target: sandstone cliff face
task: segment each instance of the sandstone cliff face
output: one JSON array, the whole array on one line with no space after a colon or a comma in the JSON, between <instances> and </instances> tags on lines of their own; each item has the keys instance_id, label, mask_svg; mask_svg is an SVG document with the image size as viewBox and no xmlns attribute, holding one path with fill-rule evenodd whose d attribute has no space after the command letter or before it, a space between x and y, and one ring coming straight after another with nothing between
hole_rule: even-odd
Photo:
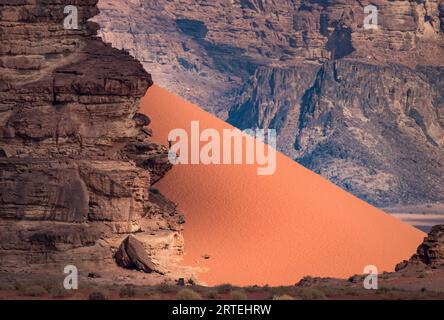
<instances>
[{"instance_id":1,"label":"sandstone cliff face","mask_svg":"<svg viewBox=\"0 0 444 320\"><path fill-rule=\"evenodd\" d=\"M101 37L119 47L125 48L142 61L146 69L152 70L156 82L243 129L261 127L278 129L278 148L289 156L367 201L380 206L438 201L444 201L444 116L443 112L444 56L444 2L439 0L411 1L315 1L307 0L283 1L244 0L192 1L141 0L125 1L104 0L100 4L102 12L97 21L102 25ZM364 7L370 3L378 7L378 29L364 30Z\"/></svg>"},{"instance_id":2,"label":"sandstone cliff face","mask_svg":"<svg viewBox=\"0 0 444 320\"><path fill-rule=\"evenodd\" d=\"M168 269L181 254L183 242L180 232L183 218L176 210L175 205L157 193L150 193L150 186L170 169L166 147L151 142L148 117L138 113L140 99L152 83L151 76L144 71L141 64L126 53L105 44L95 36L98 26L87 20L98 13L95 0L81 1L2 1L0 5L0 70L0 268L7 270L49 269L63 265L117 267L113 259L114 252L129 233L137 233L137 238L142 241L149 257L158 265ZM64 7L69 4L77 6L79 14L79 30L64 29Z\"/></svg>"}]
</instances>

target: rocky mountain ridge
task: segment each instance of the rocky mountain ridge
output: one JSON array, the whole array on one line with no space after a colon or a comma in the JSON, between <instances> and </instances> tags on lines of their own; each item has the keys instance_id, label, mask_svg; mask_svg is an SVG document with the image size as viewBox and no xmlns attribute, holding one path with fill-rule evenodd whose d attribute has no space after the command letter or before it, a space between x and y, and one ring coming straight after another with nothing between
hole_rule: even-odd
<instances>
[{"instance_id":1,"label":"rocky mountain ridge","mask_svg":"<svg viewBox=\"0 0 444 320\"><path fill-rule=\"evenodd\" d=\"M102 13L96 18L102 27L100 34L104 40L120 48L126 48L152 72L156 83L199 105L240 128L275 128L278 133L278 148L287 155L368 202L382 207L443 201L444 171L444 100L442 95L444 80L444 2L439 0L411 1L295 0L291 1L242 0L194 1L116 1L104 0L99 3ZM375 5L378 12L378 29L364 29L365 6Z\"/></svg>"}]
</instances>

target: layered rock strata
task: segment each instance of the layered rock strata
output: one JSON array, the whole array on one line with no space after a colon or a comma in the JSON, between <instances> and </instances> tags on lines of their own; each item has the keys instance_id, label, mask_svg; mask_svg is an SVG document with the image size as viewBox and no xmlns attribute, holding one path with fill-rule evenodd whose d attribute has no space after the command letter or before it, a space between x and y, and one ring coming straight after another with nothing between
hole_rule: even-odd
<instances>
[{"instance_id":1,"label":"layered rock strata","mask_svg":"<svg viewBox=\"0 0 444 320\"><path fill-rule=\"evenodd\" d=\"M117 268L113 255L126 235L136 233L153 263L167 270L179 259L183 249L183 240L180 232L185 219L176 211L176 206L152 188L152 184L162 178L171 166L167 158L168 148L151 141L150 119L139 113L139 102L152 82L151 77L134 58L126 52L113 48L96 37L98 25L88 20L98 13L97 0L77 1L54 0L6 1L0 3L0 229L0 268L7 271L34 270L47 270L70 264L92 268ZM68 4L78 9L78 29L65 29L64 20L67 15L63 11Z\"/></svg>"},{"instance_id":2,"label":"layered rock strata","mask_svg":"<svg viewBox=\"0 0 444 320\"><path fill-rule=\"evenodd\" d=\"M411 258L400 263L396 266L396 270L399 271L415 269L444 269L444 225L435 225L424 240L422 244L418 247L417 251Z\"/></svg>"}]
</instances>

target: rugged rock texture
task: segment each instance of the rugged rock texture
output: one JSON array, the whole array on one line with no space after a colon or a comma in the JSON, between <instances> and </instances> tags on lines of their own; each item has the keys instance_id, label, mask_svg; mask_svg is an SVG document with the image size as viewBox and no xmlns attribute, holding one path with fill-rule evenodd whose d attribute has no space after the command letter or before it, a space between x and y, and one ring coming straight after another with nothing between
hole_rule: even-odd
<instances>
[{"instance_id":1,"label":"rugged rock texture","mask_svg":"<svg viewBox=\"0 0 444 320\"><path fill-rule=\"evenodd\" d=\"M404 261L397 265L396 268L397 271L401 271L405 269L414 269L428 267L434 269L444 268L444 225L435 225L432 229L421 245L418 247L417 252L409 261Z\"/></svg>"},{"instance_id":2,"label":"rugged rock texture","mask_svg":"<svg viewBox=\"0 0 444 320\"><path fill-rule=\"evenodd\" d=\"M100 4L102 12L97 21L102 25L101 37L119 47L125 48L142 61L146 69L152 70L156 82L243 129L261 127L278 129L278 148L289 156L367 201L380 206L444 201L444 100L443 96L444 74L444 2L440 0L409 1L303 0L288 1L242 0L193 1L103 0ZM364 7L370 3L378 7L378 29L370 30L363 29Z\"/></svg>"},{"instance_id":3,"label":"rugged rock texture","mask_svg":"<svg viewBox=\"0 0 444 320\"><path fill-rule=\"evenodd\" d=\"M142 243L134 237L135 236L130 235L123 241L115 255L116 263L122 267L130 269L134 269L149 273L154 271L161 272L157 266L150 260Z\"/></svg>"},{"instance_id":4,"label":"rugged rock texture","mask_svg":"<svg viewBox=\"0 0 444 320\"><path fill-rule=\"evenodd\" d=\"M144 127L151 121L145 116L138 113L140 99L152 83L150 75L145 72L141 64L126 53L105 44L95 36L98 25L87 20L98 13L95 0L81 1L48 0L28 1L6 1L0 3L0 219L0 269L13 271L39 269L46 270L63 265L115 267L113 255L124 238L130 233L137 233L145 248L147 257L168 270L182 254L183 239L180 233L183 218L177 211L175 205L156 193L150 194L150 186L162 177L171 167L167 158L167 148L152 142L150 130ZM67 30L63 28L64 7L69 4L78 6L80 30Z\"/></svg>"}]
</instances>

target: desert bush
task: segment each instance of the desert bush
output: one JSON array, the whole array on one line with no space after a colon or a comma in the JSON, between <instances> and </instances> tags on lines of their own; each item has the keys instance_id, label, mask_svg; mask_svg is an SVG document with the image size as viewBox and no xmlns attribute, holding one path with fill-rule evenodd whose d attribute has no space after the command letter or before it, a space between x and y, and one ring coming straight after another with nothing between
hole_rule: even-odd
<instances>
[{"instance_id":1,"label":"desert bush","mask_svg":"<svg viewBox=\"0 0 444 320\"><path fill-rule=\"evenodd\" d=\"M127 285L123 287L122 287L119 292L119 296L122 298L130 298L135 296L136 294L136 289L131 285Z\"/></svg>"},{"instance_id":2,"label":"desert bush","mask_svg":"<svg viewBox=\"0 0 444 320\"><path fill-rule=\"evenodd\" d=\"M106 300L106 293L101 291L96 291L92 292L89 296L89 300Z\"/></svg>"},{"instance_id":3,"label":"desert bush","mask_svg":"<svg viewBox=\"0 0 444 320\"><path fill-rule=\"evenodd\" d=\"M326 297L325 293L319 289L317 288L304 288L304 289L299 291L299 295L302 299L307 300L318 300L325 299Z\"/></svg>"},{"instance_id":4,"label":"desert bush","mask_svg":"<svg viewBox=\"0 0 444 320\"><path fill-rule=\"evenodd\" d=\"M207 293L207 298L211 300L215 300L219 298L219 296L217 292L215 291L211 291Z\"/></svg>"},{"instance_id":5,"label":"desert bush","mask_svg":"<svg viewBox=\"0 0 444 320\"><path fill-rule=\"evenodd\" d=\"M231 298L234 300L247 300L248 298L247 294L242 290L236 290L231 292Z\"/></svg>"},{"instance_id":6,"label":"desert bush","mask_svg":"<svg viewBox=\"0 0 444 320\"><path fill-rule=\"evenodd\" d=\"M220 294L226 294L231 292L233 288L231 284L222 284L217 287L217 292Z\"/></svg>"},{"instance_id":7,"label":"desert bush","mask_svg":"<svg viewBox=\"0 0 444 320\"><path fill-rule=\"evenodd\" d=\"M65 289L65 288L54 286L56 287L51 288L50 292L49 293L50 297L54 299L62 299L67 297L71 295L71 293L70 291Z\"/></svg>"},{"instance_id":8,"label":"desert bush","mask_svg":"<svg viewBox=\"0 0 444 320\"><path fill-rule=\"evenodd\" d=\"M7 283L0 283L0 291L15 291L16 289L16 288L13 284Z\"/></svg>"},{"instance_id":9,"label":"desert bush","mask_svg":"<svg viewBox=\"0 0 444 320\"><path fill-rule=\"evenodd\" d=\"M374 292L377 294L384 294L390 291L387 287L382 287L378 289Z\"/></svg>"},{"instance_id":10,"label":"desert bush","mask_svg":"<svg viewBox=\"0 0 444 320\"><path fill-rule=\"evenodd\" d=\"M184 288L177 293L176 298L178 300L200 300L202 299L200 295L201 294L199 294L193 290L188 288Z\"/></svg>"},{"instance_id":11,"label":"desert bush","mask_svg":"<svg viewBox=\"0 0 444 320\"><path fill-rule=\"evenodd\" d=\"M385 280L389 279L390 278L390 274L386 272L384 272L381 276L380 274L380 278L384 279Z\"/></svg>"},{"instance_id":12,"label":"desert bush","mask_svg":"<svg viewBox=\"0 0 444 320\"><path fill-rule=\"evenodd\" d=\"M162 299L161 295L160 295L156 293L145 293L144 295L146 300L162 300Z\"/></svg>"},{"instance_id":13,"label":"desert bush","mask_svg":"<svg viewBox=\"0 0 444 320\"><path fill-rule=\"evenodd\" d=\"M356 288L345 288L344 290L344 294L350 296L358 296L360 292L359 292L360 290Z\"/></svg>"},{"instance_id":14,"label":"desert bush","mask_svg":"<svg viewBox=\"0 0 444 320\"><path fill-rule=\"evenodd\" d=\"M23 296L38 297L45 295L48 293L44 287L36 285L30 285L32 286L28 286L20 290Z\"/></svg>"},{"instance_id":15,"label":"desert bush","mask_svg":"<svg viewBox=\"0 0 444 320\"><path fill-rule=\"evenodd\" d=\"M176 288L172 285L166 282L162 282L161 284L157 285L156 290L162 293L172 293L176 291Z\"/></svg>"},{"instance_id":16,"label":"desert bush","mask_svg":"<svg viewBox=\"0 0 444 320\"><path fill-rule=\"evenodd\" d=\"M284 295L276 295L272 297L272 300L296 300L293 297L287 294L282 294Z\"/></svg>"},{"instance_id":17,"label":"desert bush","mask_svg":"<svg viewBox=\"0 0 444 320\"><path fill-rule=\"evenodd\" d=\"M258 285L254 285L252 286L246 287L245 290L250 293L261 291L261 289Z\"/></svg>"},{"instance_id":18,"label":"desert bush","mask_svg":"<svg viewBox=\"0 0 444 320\"><path fill-rule=\"evenodd\" d=\"M286 294L288 294L289 289L288 287L280 286L278 287L272 287L268 289L271 293L272 296L278 296Z\"/></svg>"}]
</instances>

